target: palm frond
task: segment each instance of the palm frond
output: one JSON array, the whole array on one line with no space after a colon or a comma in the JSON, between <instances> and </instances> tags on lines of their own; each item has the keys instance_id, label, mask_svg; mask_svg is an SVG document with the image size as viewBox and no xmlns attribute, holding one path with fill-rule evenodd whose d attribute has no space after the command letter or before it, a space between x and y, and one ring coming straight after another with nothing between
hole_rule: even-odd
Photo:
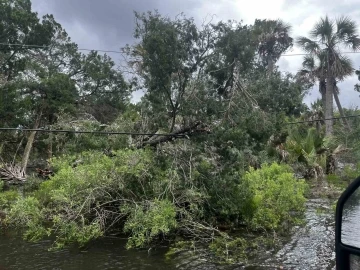
<instances>
[{"instance_id":1,"label":"palm frond","mask_svg":"<svg viewBox=\"0 0 360 270\"><path fill-rule=\"evenodd\" d=\"M357 33L357 26L355 21L346 16L342 16L336 20L337 29L336 36L339 42L352 49L355 51L360 49L360 39Z\"/></svg>"},{"instance_id":2,"label":"palm frond","mask_svg":"<svg viewBox=\"0 0 360 270\"><path fill-rule=\"evenodd\" d=\"M360 50L360 39L358 35L354 35L350 37L349 37L345 40L343 42L346 46L350 48L354 51L356 51Z\"/></svg>"},{"instance_id":3,"label":"palm frond","mask_svg":"<svg viewBox=\"0 0 360 270\"><path fill-rule=\"evenodd\" d=\"M353 74L354 70L353 66L352 65L352 61L346 56L345 56L338 53L334 54L334 62L332 67L332 71L339 80L343 80L344 78Z\"/></svg>"},{"instance_id":4,"label":"palm frond","mask_svg":"<svg viewBox=\"0 0 360 270\"><path fill-rule=\"evenodd\" d=\"M321 18L314 26L313 30L310 32L310 36L314 39L318 39L321 43L325 44L329 42L334 34L335 31L334 26L335 28L334 21L329 19L327 15L325 18Z\"/></svg>"},{"instance_id":5,"label":"palm frond","mask_svg":"<svg viewBox=\"0 0 360 270\"><path fill-rule=\"evenodd\" d=\"M340 41L343 41L347 39L348 37L356 35L356 25L355 21L351 20L349 17L345 16L342 16L336 20L337 31L336 34Z\"/></svg>"},{"instance_id":6,"label":"palm frond","mask_svg":"<svg viewBox=\"0 0 360 270\"><path fill-rule=\"evenodd\" d=\"M290 34L292 26L290 24L286 23L280 19L276 20L276 22L274 29L278 31L274 31L276 32L287 32L285 33Z\"/></svg>"},{"instance_id":7,"label":"palm frond","mask_svg":"<svg viewBox=\"0 0 360 270\"><path fill-rule=\"evenodd\" d=\"M315 54L320 50L320 47L318 43L306 37L298 37L296 41L297 45L301 47L302 49L308 53Z\"/></svg>"},{"instance_id":8,"label":"palm frond","mask_svg":"<svg viewBox=\"0 0 360 270\"><path fill-rule=\"evenodd\" d=\"M304 57L302 64L302 66L306 69L311 71L315 69L315 60L313 56L312 55L308 55Z\"/></svg>"},{"instance_id":9,"label":"palm frond","mask_svg":"<svg viewBox=\"0 0 360 270\"><path fill-rule=\"evenodd\" d=\"M297 72L296 77L297 78L299 82L313 84L315 83L316 77L315 79L316 75L313 72L305 69L302 69Z\"/></svg>"},{"instance_id":10,"label":"palm frond","mask_svg":"<svg viewBox=\"0 0 360 270\"><path fill-rule=\"evenodd\" d=\"M327 65L328 54L326 49L319 51L316 56L320 63L319 62L319 66L324 67Z\"/></svg>"}]
</instances>

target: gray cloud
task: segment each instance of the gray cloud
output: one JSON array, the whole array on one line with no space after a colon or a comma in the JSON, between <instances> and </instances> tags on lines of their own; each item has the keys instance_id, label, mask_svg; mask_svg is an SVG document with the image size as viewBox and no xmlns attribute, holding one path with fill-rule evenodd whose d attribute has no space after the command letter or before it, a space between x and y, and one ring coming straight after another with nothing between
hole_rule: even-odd
<instances>
[{"instance_id":1,"label":"gray cloud","mask_svg":"<svg viewBox=\"0 0 360 270\"><path fill-rule=\"evenodd\" d=\"M174 0L167 1L165 6L164 1L160 0L90 0L33 0L33 6L41 13L51 13L55 15L56 20L60 22L69 33L73 40L83 47L94 48L94 44L112 50L117 49L133 41L133 34L135 25L134 16L134 11L142 12L158 10L162 14L174 16L184 11L198 7L201 1L189 0L178 1ZM82 31L88 35L84 40L83 35Z\"/></svg>"},{"instance_id":2,"label":"gray cloud","mask_svg":"<svg viewBox=\"0 0 360 270\"><path fill-rule=\"evenodd\" d=\"M217 14L213 21L233 19L238 20L244 19L246 23L252 23L256 17L262 19L279 17L293 26L292 36L296 37L300 35L307 35L310 29L318 18L327 14L331 17L337 17L343 14L349 16L360 24L360 10L355 8L359 0L349 0L342 2L338 1L330 2L326 0L311 1L307 0L284 0L286 1L275 0L262 9L258 7L264 5L266 1L254 0L250 2L243 0L184 0L180 1L174 0L32 0L34 9L41 15L48 13L53 14L58 22L62 24L72 38L81 48L118 50L126 44L134 41L133 35L135 23L134 18L134 11L143 12L157 10L162 14L173 17L183 11L188 16L193 16L197 22L201 22L204 18L210 19L212 15ZM353 104L360 105L359 94L353 90L353 86L357 82L357 78L353 77L340 84L342 91L340 98L344 106L349 106ZM301 67L302 56L282 58L278 64L282 71L295 72ZM360 54L358 55L349 55L356 69L360 68ZM318 97L316 88L310 96L306 97L304 101L308 103L314 100ZM113 59L119 63L122 57L117 54L109 54ZM297 53L301 52L297 47L288 53ZM135 93L134 99L139 99L139 93Z\"/></svg>"}]
</instances>

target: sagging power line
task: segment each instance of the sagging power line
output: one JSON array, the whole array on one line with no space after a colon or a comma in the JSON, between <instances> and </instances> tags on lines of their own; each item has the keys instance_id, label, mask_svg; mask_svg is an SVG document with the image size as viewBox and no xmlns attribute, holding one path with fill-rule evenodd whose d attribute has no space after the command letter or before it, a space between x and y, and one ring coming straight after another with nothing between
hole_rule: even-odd
<instances>
[{"instance_id":1,"label":"sagging power line","mask_svg":"<svg viewBox=\"0 0 360 270\"><path fill-rule=\"evenodd\" d=\"M0 128L0 131L20 131L18 132L25 131L23 132L30 131L50 133L66 133L87 134L108 135L121 135L142 136L164 136L179 137L183 137L184 135L185 134L167 133L158 133L160 134L154 133L142 133L124 132L120 132L100 131L86 131L66 130L59 130L43 129L39 129L19 128Z\"/></svg>"},{"instance_id":2,"label":"sagging power line","mask_svg":"<svg viewBox=\"0 0 360 270\"><path fill-rule=\"evenodd\" d=\"M322 119L307 120L294 122L284 123L287 124L299 124L304 123L319 122L323 121L336 120L348 118L353 118L360 117L360 115L351 115L349 116L337 117Z\"/></svg>"},{"instance_id":3,"label":"sagging power line","mask_svg":"<svg viewBox=\"0 0 360 270\"><path fill-rule=\"evenodd\" d=\"M30 131L50 133L65 133L86 134L109 135L119 135L142 136L149 136L180 137L184 137L187 135L186 132L182 133L145 133L123 132L100 131L88 131L66 130L62 130L40 129L18 128L0 128L0 131L24 131L22 132ZM360 115L349 115L351 116L337 117L330 118L324 119L320 119L308 120L293 122L283 123L284 125L297 124L316 122L326 121L333 120L337 120L347 118L353 118L360 117Z\"/></svg>"},{"instance_id":4,"label":"sagging power line","mask_svg":"<svg viewBox=\"0 0 360 270\"><path fill-rule=\"evenodd\" d=\"M36 48L42 49L51 48L52 46L33 45L25 44L14 44L4 43L0 43L0 46L8 46L19 47ZM123 54L123 52L114 50L109 50L95 49L79 48L76 50L81 51L87 51L89 52L94 51L108 53L112 53Z\"/></svg>"},{"instance_id":5,"label":"sagging power line","mask_svg":"<svg viewBox=\"0 0 360 270\"><path fill-rule=\"evenodd\" d=\"M0 43L0 46L9 46L20 47L37 48L41 49L41 48L45 49L47 48L51 48L51 46L36 45L26 44L21 44L17 43L11 44L13 43ZM95 51L100 52L109 53L124 54L122 53L124 52L115 50L97 49L79 48L76 50L83 51ZM311 55L308 53L296 53L292 54L282 54L281 56L285 57L292 56L300 56ZM346 51L342 52L339 53L343 54L359 54L360 52L360 51Z\"/></svg>"}]
</instances>

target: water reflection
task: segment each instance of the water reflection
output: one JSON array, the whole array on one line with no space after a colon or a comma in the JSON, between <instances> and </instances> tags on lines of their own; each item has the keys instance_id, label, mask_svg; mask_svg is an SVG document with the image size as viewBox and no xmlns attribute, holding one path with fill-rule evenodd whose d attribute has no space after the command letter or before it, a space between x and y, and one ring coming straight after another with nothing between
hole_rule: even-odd
<instances>
[{"instance_id":1,"label":"water reflection","mask_svg":"<svg viewBox=\"0 0 360 270\"><path fill-rule=\"evenodd\" d=\"M190 253L183 253L177 254L168 261L165 256L168 248L166 247L149 250L125 250L126 240L108 238L94 242L85 252L77 249L67 249L57 252L48 252L47 250L51 245L51 241L42 241L36 244L25 242L18 236L1 234L0 227L0 270L44 269L89 270L133 269L166 270L269 270L275 269L310 270L333 270L335 267L334 263L335 255L333 251L334 241L333 211L317 213L319 208L324 209L330 205L330 201L318 199L308 201L305 220L307 225L294 228L294 234L286 238L281 250L270 250L249 260L247 266L235 265L220 265L209 262L209 256L201 256Z\"/></svg>"},{"instance_id":2,"label":"water reflection","mask_svg":"<svg viewBox=\"0 0 360 270\"><path fill-rule=\"evenodd\" d=\"M350 197L346 202L344 206L343 213L342 221L341 238L342 243L351 246L355 247L360 248L360 188L358 188Z\"/></svg>"},{"instance_id":3,"label":"water reflection","mask_svg":"<svg viewBox=\"0 0 360 270\"><path fill-rule=\"evenodd\" d=\"M23 241L19 236L0 234L0 270L45 269L72 269L76 270L87 269L104 269L108 270L113 269L165 269L167 270L175 268L164 257L164 249L160 249L154 250L149 254L147 250L139 251L125 249L125 240L117 239L106 239L93 243L87 250L81 251L77 249L67 249L55 252L49 252L48 249L51 245L50 241L42 241L36 244Z\"/></svg>"}]
</instances>

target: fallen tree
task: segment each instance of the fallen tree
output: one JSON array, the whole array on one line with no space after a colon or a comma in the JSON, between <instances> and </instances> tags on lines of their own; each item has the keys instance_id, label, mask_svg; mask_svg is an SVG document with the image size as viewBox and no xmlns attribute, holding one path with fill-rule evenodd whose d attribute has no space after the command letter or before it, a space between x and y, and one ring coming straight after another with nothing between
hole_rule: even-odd
<instances>
[{"instance_id":1,"label":"fallen tree","mask_svg":"<svg viewBox=\"0 0 360 270\"><path fill-rule=\"evenodd\" d=\"M20 183L25 181L26 180L26 176L21 166L14 164L10 164L2 163L4 164L0 165L0 179L11 184Z\"/></svg>"},{"instance_id":2,"label":"fallen tree","mask_svg":"<svg viewBox=\"0 0 360 270\"><path fill-rule=\"evenodd\" d=\"M211 132L208 126L199 121L197 122L196 122L192 125L181 129L177 131L167 135L156 135L156 134L147 140L141 142L137 147L137 149L140 149L149 146L153 147L159 144L175 140L178 138L188 138L196 134L207 134L211 133Z\"/></svg>"}]
</instances>

